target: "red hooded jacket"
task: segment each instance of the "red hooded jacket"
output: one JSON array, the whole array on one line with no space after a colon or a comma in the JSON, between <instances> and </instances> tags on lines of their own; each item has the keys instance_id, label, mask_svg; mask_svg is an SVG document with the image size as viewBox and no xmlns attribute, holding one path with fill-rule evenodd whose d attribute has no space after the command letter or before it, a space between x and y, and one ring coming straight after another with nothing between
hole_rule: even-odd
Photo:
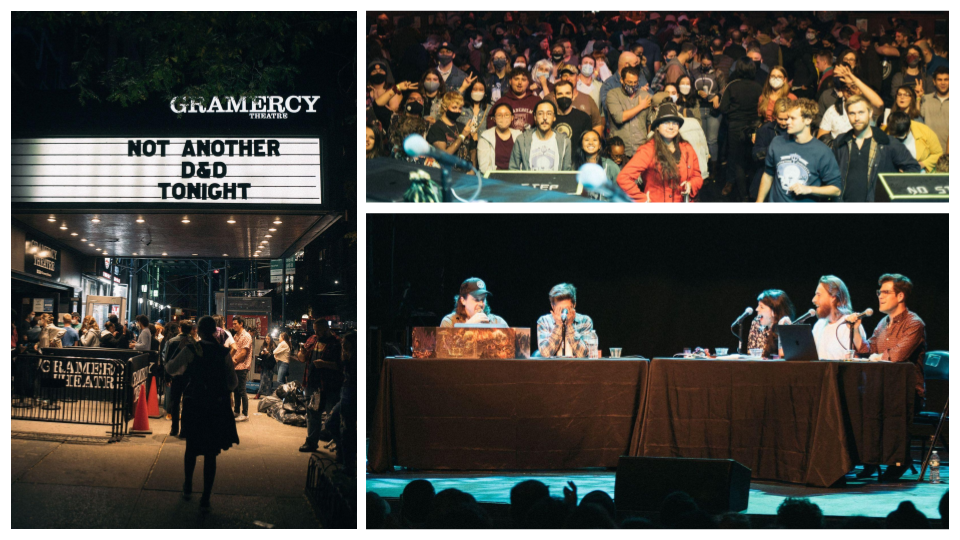
<instances>
[{"instance_id":1,"label":"red hooded jacket","mask_svg":"<svg viewBox=\"0 0 960 540\"><path fill-rule=\"evenodd\" d=\"M674 188L661 177L660 170L656 159L655 140L653 138L639 148L635 154L623 168L617 178L617 184L636 202L683 202L682 188L678 187L684 182L691 182L691 198L697 195L703 184L698 158L691 144L685 141L680 143L681 158L678 164L679 179ZM637 181L642 175L644 190L637 185Z\"/></svg>"}]
</instances>

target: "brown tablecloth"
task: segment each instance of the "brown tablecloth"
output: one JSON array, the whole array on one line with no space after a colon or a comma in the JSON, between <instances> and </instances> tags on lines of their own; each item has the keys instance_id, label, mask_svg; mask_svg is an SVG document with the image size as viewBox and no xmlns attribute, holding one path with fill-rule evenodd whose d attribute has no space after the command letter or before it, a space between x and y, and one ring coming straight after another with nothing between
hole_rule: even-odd
<instances>
[{"instance_id":1,"label":"brown tablecloth","mask_svg":"<svg viewBox=\"0 0 960 540\"><path fill-rule=\"evenodd\" d=\"M387 357L381 373L379 395L370 442L369 467L376 472L388 471L395 465L418 469L497 470L526 469L563 469L616 466L619 457L628 451L640 404L648 360L516 360L415 359Z\"/></svg>"},{"instance_id":2,"label":"brown tablecloth","mask_svg":"<svg viewBox=\"0 0 960 540\"><path fill-rule=\"evenodd\" d=\"M907 460L909 443L908 427L913 418L915 369L908 363L791 362L654 359L648 370L645 396L631 442L630 455L735 459L752 470L752 477L829 487L858 463L891 464Z\"/></svg>"}]
</instances>

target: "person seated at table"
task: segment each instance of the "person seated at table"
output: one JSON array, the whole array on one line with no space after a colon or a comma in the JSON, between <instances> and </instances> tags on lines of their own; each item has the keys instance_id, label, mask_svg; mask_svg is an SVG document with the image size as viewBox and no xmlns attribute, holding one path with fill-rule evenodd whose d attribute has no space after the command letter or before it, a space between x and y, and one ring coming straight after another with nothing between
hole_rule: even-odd
<instances>
[{"instance_id":1,"label":"person seated at table","mask_svg":"<svg viewBox=\"0 0 960 540\"><path fill-rule=\"evenodd\" d=\"M794 306L785 292L781 290L770 289L762 292L758 297L757 315L751 325L748 337L748 349L763 349L762 356L768 358L775 354L782 356L782 349L779 345L779 336L776 328L776 324L790 324L795 315Z\"/></svg>"},{"instance_id":2,"label":"person seated at table","mask_svg":"<svg viewBox=\"0 0 960 540\"><path fill-rule=\"evenodd\" d=\"M588 357L587 339L594 336L593 324L590 317L576 312L576 289L572 284L562 283L553 287L549 293L551 312L540 317L537 324L538 344L539 352L542 357L572 357L583 358Z\"/></svg>"},{"instance_id":3,"label":"person seated at table","mask_svg":"<svg viewBox=\"0 0 960 540\"><path fill-rule=\"evenodd\" d=\"M919 316L908 309L906 303L912 293L912 280L900 274L883 274L879 280L880 288L877 292L880 311L886 315L878 324L869 340L863 340L859 333L862 321L853 314L846 316L845 321L853 323L856 332L854 336L855 346L858 353L868 354L871 361L909 362L914 365L916 376L916 386L915 411L921 410L924 402L925 385L922 365L921 361L926 350L925 324ZM885 481L898 480L909 465L904 464L900 466L889 466L880 478ZM872 475L877 469L877 465L865 465L864 471L856 476L860 478Z\"/></svg>"},{"instance_id":4,"label":"person seated at table","mask_svg":"<svg viewBox=\"0 0 960 540\"><path fill-rule=\"evenodd\" d=\"M475 324L480 323L485 323L501 325L508 325L504 319L491 313L487 298L491 294L485 287L484 281L478 278L469 278L461 284L459 293L455 298L455 310L444 317L441 322L441 327L452 327L456 324L463 323Z\"/></svg>"},{"instance_id":5,"label":"person seated at table","mask_svg":"<svg viewBox=\"0 0 960 540\"><path fill-rule=\"evenodd\" d=\"M818 357L823 360L841 360L846 357L846 353L850 346L850 326L843 318L852 313L850 295L847 288L842 280L836 276L828 275L820 278L812 301L816 309L818 319L812 330L818 353ZM861 326L859 333L862 339L866 339L865 331Z\"/></svg>"}]
</instances>

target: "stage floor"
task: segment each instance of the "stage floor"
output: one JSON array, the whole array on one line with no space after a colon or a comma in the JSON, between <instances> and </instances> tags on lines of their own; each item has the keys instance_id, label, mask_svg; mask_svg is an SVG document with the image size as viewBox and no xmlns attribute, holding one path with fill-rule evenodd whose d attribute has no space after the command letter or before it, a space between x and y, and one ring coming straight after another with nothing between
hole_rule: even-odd
<instances>
[{"instance_id":1,"label":"stage floor","mask_svg":"<svg viewBox=\"0 0 960 540\"><path fill-rule=\"evenodd\" d=\"M917 474L906 473L898 483L878 483L875 478L869 481L857 481L849 474L846 488L822 488L772 482L751 482L749 505L746 514L757 515L775 515L778 506L787 496L807 497L819 505L825 516L848 516L885 517L904 500L909 500L929 518L939 519L938 503L949 487L948 466L941 466L941 484L916 483ZM547 484L553 496L562 496L562 490L568 481L576 482L579 497L593 490L602 490L614 497L615 473L604 470L582 471L523 472L494 474L490 473L452 472L431 471L422 473L401 471L391 474L367 474L366 489L388 498L399 497L405 485L412 480L422 478L432 482L437 492L452 487L471 494L481 503L509 504L509 490L522 480L535 479Z\"/></svg>"}]
</instances>

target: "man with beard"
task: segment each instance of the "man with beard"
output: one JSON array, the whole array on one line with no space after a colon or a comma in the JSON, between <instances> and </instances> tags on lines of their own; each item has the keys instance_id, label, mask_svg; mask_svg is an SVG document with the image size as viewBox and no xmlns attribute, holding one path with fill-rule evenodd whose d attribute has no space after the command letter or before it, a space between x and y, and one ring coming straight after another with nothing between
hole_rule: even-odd
<instances>
[{"instance_id":1,"label":"man with beard","mask_svg":"<svg viewBox=\"0 0 960 540\"><path fill-rule=\"evenodd\" d=\"M920 111L924 118L924 123L933 130L944 148L949 148L949 76L947 67L941 66L934 71L933 77L935 92L921 96Z\"/></svg>"},{"instance_id":2,"label":"man with beard","mask_svg":"<svg viewBox=\"0 0 960 540\"><path fill-rule=\"evenodd\" d=\"M639 86L640 72L638 67L623 67L620 75L623 79L622 86L611 90L607 97L606 104L607 117L610 121L609 127L611 136L621 138L625 144L625 154L628 160L632 157L639 147L646 143L648 138L648 127L650 120L652 96Z\"/></svg>"},{"instance_id":3,"label":"man with beard","mask_svg":"<svg viewBox=\"0 0 960 540\"><path fill-rule=\"evenodd\" d=\"M875 202L876 187L880 173L893 173L900 172L921 173L921 167L904 145L880 130L873 130L870 125L874 112L873 104L861 95L856 95L845 100L846 112L853 129L839 136L835 141L834 152L842 174L842 201L847 202Z\"/></svg>"},{"instance_id":4,"label":"man with beard","mask_svg":"<svg viewBox=\"0 0 960 540\"><path fill-rule=\"evenodd\" d=\"M496 105L503 103L510 105L514 115L512 128L523 131L534 124L533 108L541 101L538 97L528 92L530 80L528 72L524 69L515 68L509 75L509 90L496 102L491 110L496 110ZM487 129L494 127L495 119L488 114Z\"/></svg>"},{"instance_id":5,"label":"man with beard","mask_svg":"<svg viewBox=\"0 0 960 540\"><path fill-rule=\"evenodd\" d=\"M818 320L814 325L812 331L817 348L819 360L842 360L848 357L848 351L850 347L850 326L843 318L853 313L849 292L844 282L836 276L829 275L821 277L812 300L816 310ZM866 340L866 332L861 326L858 331L862 340Z\"/></svg>"},{"instance_id":6,"label":"man with beard","mask_svg":"<svg viewBox=\"0 0 960 540\"><path fill-rule=\"evenodd\" d=\"M572 171L572 147L570 139L563 133L555 132L553 128L557 113L556 106L551 101L543 100L538 103L534 110L536 129L528 130L517 137L510 158L510 170L543 171Z\"/></svg>"},{"instance_id":7,"label":"man with beard","mask_svg":"<svg viewBox=\"0 0 960 540\"><path fill-rule=\"evenodd\" d=\"M554 129L570 138L571 141L579 141L583 132L591 129L591 119L589 115L573 106L574 92L573 85L569 80L563 79L555 85L554 92L551 96L557 105L557 114ZM592 100L587 99L592 105Z\"/></svg>"},{"instance_id":8,"label":"man with beard","mask_svg":"<svg viewBox=\"0 0 960 540\"><path fill-rule=\"evenodd\" d=\"M569 82L572 88L572 107L586 114L589 120L589 127L593 129L602 136L604 128L604 120L599 109L594 101L589 95L577 91L578 71L575 65L563 65L560 69L560 78L557 85L564 81ZM546 95L545 98L557 103L556 84L555 89L552 93ZM560 105L558 108L561 115L567 109ZM580 140L575 137L574 141Z\"/></svg>"},{"instance_id":9,"label":"man with beard","mask_svg":"<svg viewBox=\"0 0 960 540\"><path fill-rule=\"evenodd\" d=\"M453 61L456 56L453 49L447 42L442 42L437 49L438 70L444 80L448 90L457 90L462 92L471 85L473 81L467 82L467 74L453 64Z\"/></svg>"}]
</instances>

